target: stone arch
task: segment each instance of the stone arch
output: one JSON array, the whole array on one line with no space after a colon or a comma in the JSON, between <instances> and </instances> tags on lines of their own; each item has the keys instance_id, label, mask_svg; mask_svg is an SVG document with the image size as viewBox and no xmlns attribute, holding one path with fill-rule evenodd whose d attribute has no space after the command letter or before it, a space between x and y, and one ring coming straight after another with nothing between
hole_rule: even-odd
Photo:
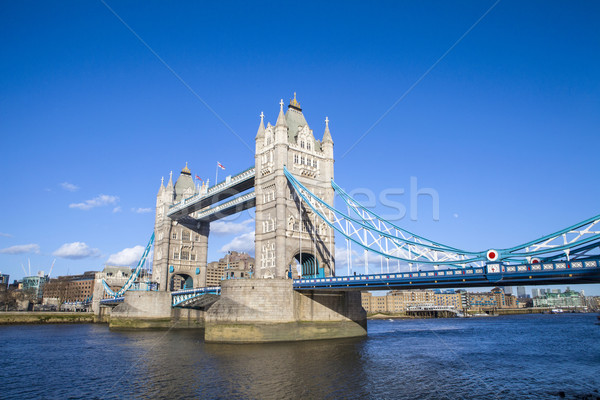
<instances>
[{"instance_id":1,"label":"stone arch","mask_svg":"<svg viewBox=\"0 0 600 400\"><path fill-rule=\"evenodd\" d=\"M169 291L175 291L187 289L192 289L194 286L194 278L190 275L186 273L177 272L172 274L169 280Z\"/></svg>"},{"instance_id":2,"label":"stone arch","mask_svg":"<svg viewBox=\"0 0 600 400\"><path fill-rule=\"evenodd\" d=\"M320 262L319 258L310 251L302 250L304 251L296 251L290 263L291 273L292 277L296 277L299 275L304 278L309 277L325 277L324 269Z\"/></svg>"}]
</instances>

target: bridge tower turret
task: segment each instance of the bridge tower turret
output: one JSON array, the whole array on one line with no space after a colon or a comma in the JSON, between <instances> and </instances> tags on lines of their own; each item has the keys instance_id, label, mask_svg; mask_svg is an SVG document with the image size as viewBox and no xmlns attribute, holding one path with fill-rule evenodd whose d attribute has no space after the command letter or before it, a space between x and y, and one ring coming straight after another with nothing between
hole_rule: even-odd
<instances>
[{"instance_id":1,"label":"bridge tower turret","mask_svg":"<svg viewBox=\"0 0 600 400\"><path fill-rule=\"evenodd\" d=\"M256 140L255 168L256 213L255 250L256 257L255 274L256 278L286 278L290 275L297 276L299 271L303 276L330 276L334 274L334 238L333 231L313 213L305 208L295 195L284 174L284 166L299 179L304 185L332 205L334 193L330 183L333 176L333 144L327 118L323 141L316 140L305 118L295 93L293 98L290 102L285 113L281 99L279 112L275 127L268 123L265 129L262 114Z\"/></svg>"}]
</instances>

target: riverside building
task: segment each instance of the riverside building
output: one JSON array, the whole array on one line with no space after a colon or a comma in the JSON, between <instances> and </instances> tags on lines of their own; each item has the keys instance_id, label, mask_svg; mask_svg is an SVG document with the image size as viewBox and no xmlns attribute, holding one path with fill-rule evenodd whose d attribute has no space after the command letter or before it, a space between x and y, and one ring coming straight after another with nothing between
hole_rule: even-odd
<instances>
[{"instance_id":1,"label":"riverside building","mask_svg":"<svg viewBox=\"0 0 600 400\"><path fill-rule=\"evenodd\" d=\"M362 292L362 307L369 313L394 313L401 314L406 312L410 306L437 306L452 307L458 310L462 309L463 298L463 294L452 290L443 291L425 290L394 290L389 292L384 296L374 296L369 292Z\"/></svg>"},{"instance_id":2,"label":"riverside building","mask_svg":"<svg viewBox=\"0 0 600 400\"><path fill-rule=\"evenodd\" d=\"M90 300L94 291L96 271L87 271L82 274L76 275L61 276L49 280L44 287L43 294L43 300L44 304L54 304L59 305L66 302L81 302Z\"/></svg>"}]
</instances>

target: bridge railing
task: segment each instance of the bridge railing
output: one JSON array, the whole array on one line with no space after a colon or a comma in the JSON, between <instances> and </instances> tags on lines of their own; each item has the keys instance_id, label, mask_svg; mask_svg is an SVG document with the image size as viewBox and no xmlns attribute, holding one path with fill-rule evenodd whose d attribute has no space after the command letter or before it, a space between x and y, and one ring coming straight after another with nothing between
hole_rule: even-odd
<instances>
[{"instance_id":1,"label":"bridge railing","mask_svg":"<svg viewBox=\"0 0 600 400\"><path fill-rule=\"evenodd\" d=\"M567 276L588 271L600 272L600 259L588 259L586 260L568 261L514 265L498 263L489 263L483 268L474 268L405 272L319 278L295 279L293 283L296 289L308 288L363 287L368 290L370 286L376 286L380 289L389 284L397 284L442 283L446 281L456 282L456 278L487 279L490 285L502 284L502 279L510 279L510 277L522 277L529 278L529 283L534 285L536 277L545 278L549 275L557 275L568 274Z\"/></svg>"},{"instance_id":2,"label":"bridge railing","mask_svg":"<svg viewBox=\"0 0 600 400\"><path fill-rule=\"evenodd\" d=\"M111 298L101 299L100 302L101 305L107 305L120 303L124 301L124 296L118 296L120 297L115 297Z\"/></svg>"},{"instance_id":3,"label":"bridge railing","mask_svg":"<svg viewBox=\"0 0 600 400\"><path fill-rule=\"evenodd\" d=\"M212 194L221 191L227 187L231 186L240 181L245 180L255 175L255 167L253 166L235 175L230 178L218 183L211 187L207 189L207 194Z\"/></svg>"},{"instance_id":4,"label":"bridge railing","mask_svg":"<svg viewBox=\"0 0 600 400\"><path fill-rule=\"evenodd\" d=\"M172 307L176 307L184 302L192 299L198 297L208 294L216 295L220 295L221 291L221 287L205 287L199 288L189 289L171 292L172 299L171 304Z\"/></svg>"}]
</instances>

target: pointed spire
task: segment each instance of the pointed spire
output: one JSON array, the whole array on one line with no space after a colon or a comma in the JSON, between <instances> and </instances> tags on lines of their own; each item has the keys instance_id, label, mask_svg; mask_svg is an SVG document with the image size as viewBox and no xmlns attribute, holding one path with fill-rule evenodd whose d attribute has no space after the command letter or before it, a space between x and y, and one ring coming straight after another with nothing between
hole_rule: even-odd
<instances>
[{"instance_id":1,"label":"pointed spire","mask_svg":"<svg viewBox=\"0 0 600 400\"><path fill-rule=\"evenodd\" d=\"M163 193L165 189L164 184L164 177L161 177L161 182L158 193L159 195Z\"/></svg>"},{"instance_id":2,"label":"pointed spire","mask_svg":"<svg viewBox=\"0 0 600 400\"><path fill-rule=\"evenodd\" d=\"M264 121L264 113L261 111L260 117L261 119L259 127L257 133L256 138L257 140L264 137L265 132Z\"/></svg>"},{"instance_id":3,"label":"pointed spire","mask_svg":"<svg viewBox=\"0 0 600 400\"><path fill-rule=\"evenodd\" d=\"M333 143L333 142L329 128L329 120L327 116L325 120L326 124L325 131L324 133L322 142L325 143L325 142L329 142Z\"/></svg>"},{"instance_id":4,"label":"pointed spire","mask_svg":"<svg viewBox=\"0 0 600 400\"><path fill-rule=\"evenodd\" d=\"M281 99L280 104L280 111L277 119L276 126L283 126L287 127L287 123L285 117L284 111L283 110L283 106L284 104L283 99Z\"/></svg>"},{"instance_id":5,"label":"pointed spire","mask_svg":"<svg viewBox=\"0 0 600 400\"><path fill-rule=\"evenodd\" d=\"M173 183L172 178L173 172L171 171L169 176L169 180L167 186L168 189L173 189Z\"/></svg>"}]
</instances>

